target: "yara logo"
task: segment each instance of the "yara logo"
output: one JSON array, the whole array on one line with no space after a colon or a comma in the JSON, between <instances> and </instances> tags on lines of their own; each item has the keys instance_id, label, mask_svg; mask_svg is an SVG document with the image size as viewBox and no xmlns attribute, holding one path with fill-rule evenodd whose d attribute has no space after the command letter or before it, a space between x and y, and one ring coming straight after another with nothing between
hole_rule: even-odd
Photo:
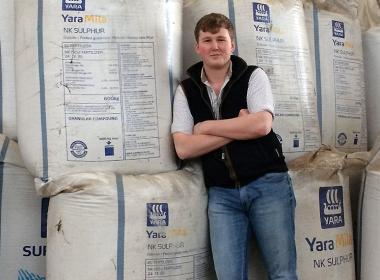
<instances>
[{"instance_id":1,"label":"yara logo","mask_svg":"<svg viewBox=\"0 0 380 280\"><path fill-rule=\"evenodd\" d=\"M267 4L257 3L253 2L253 18L255 22L261 22L270 23L270 10L268 5Z\"/></svg>"},{"instance_id":2,"label":"yara logo","mask_svg":"<svg viewBox=\"0 0 380 280\"><path fill-rule=\"evenodd\" d=\"M333 36L336 37L345 38L344 22L336 21L332 20L332 26Z\"/></svg>"},{"instance_id":3,"label":"yara logo","mask_svg":"<svg viewBox=\"0 0 380 280\"><path fill-rule=\"evenodd\" d=\"M67 10L80 11L84 11L85 9L85 0L62 0L62 10Z\"/></svg>"},{"instance_id":4,"label":"yara logo","mask_svg":"<svg viewBox=\"0 0 380 280\"><path fill-rule=\"evenodd\" d=\"M338 189L329 189L326 194L326 197L327 203L322 203L324 204L324 208L323 210L325 215L338 215L342 213L341 201L339 200L338 195Z\"/></svg>"},{"instance_id":5,"label":"yara logo","mask_svg":"<svg viewBox=\"0 0 380 280\"><path fill-rule=\"evenodd\" d=\"M42 277L33 273L31 273L24 269L20 269L18 275L18 280L46 280L46 278L44 277Z\"/></svg>"},{"instance_id":6,"label":"yara logo","mask_svg":"<svg viewBox=\"0 0 380 280\"><path fill-rule=\"evenodd\" d=\"M147 203L147 226L168 226L169 224L169 213L168 204L166 203Z\"/></svg>"},{"instance_id":7,"label":"yara logo","mask_svg":"<svg viewBox=\"0 0 380 280\"><path fill-rule=\"evenodd\" d=\"M340 227L344 226L344 218L343 195L343 190L342 186L336 186L332 187L323 187L319 189L320 208L321 226L323 229L327 228L331 228Z\"/></svg>"}]
</instances>

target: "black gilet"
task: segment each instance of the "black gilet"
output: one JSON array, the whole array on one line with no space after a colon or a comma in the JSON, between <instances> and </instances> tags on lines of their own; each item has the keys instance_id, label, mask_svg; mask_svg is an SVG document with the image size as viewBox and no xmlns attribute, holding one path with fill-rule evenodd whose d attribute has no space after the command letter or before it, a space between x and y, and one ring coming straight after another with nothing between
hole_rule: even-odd
<instances>
[{"instance_id":1,"label":"black gilet","mask_svg":"<svg viewBox=\"0 0 380 280\"><path fill-rule=\"evenodd\" d=\"M263 175L269 172L283 172L288 170L284 159L281 144L272 129L269 134L260 138L249 140L235 140L223 147L202 156L202 165L206 186L234 187L243 186ZM248 66L244 60L236 56L231 55L232 67L232 75L229 81L224 88L220 108L220 119L225 119L237 117L241 109L247 109L247 92L250 76L257 66ZM203 63L199 62L188 69L187 74L191 77L181 82L195 124L202 121L215 119L213 113L211 104L206 87L201 80L201 72Z\"/></svg>"}]
</instances>

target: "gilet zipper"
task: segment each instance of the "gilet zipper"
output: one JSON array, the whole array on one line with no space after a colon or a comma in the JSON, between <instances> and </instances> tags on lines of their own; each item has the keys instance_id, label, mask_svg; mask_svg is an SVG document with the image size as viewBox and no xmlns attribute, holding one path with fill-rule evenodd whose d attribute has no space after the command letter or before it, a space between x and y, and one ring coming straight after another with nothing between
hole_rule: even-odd
<instances>
[{"instance_id":1,"label":"gilet zipper","mask_svg":"<svg viewBox=\"0 0 380 280\"><path fill-rule=\"evenodd\" d=\"M229 175L231 179L234 183L235 188L240 188L241 184L239 180L236 172L231 159L227 146L223 146L222 149L222 154L221 158L224 162L229 172ZM242 71L238 77L233 81L231 83L228 88L225 92L223 92L222 98L219 107L219 120L222 115L222 114L221 110L223 102L228 94L230 89L237 80L242 76L245 71ZM195 83L199 89L201 94L201 97L209 108L212 113L213 111L211 104L209 104L205 99L203 95L203 92L204 88L200 87L197 81L190 76L190 77ZM216 119L213 113L214 119L215 121Z\"/></svg>"}]
</instances>

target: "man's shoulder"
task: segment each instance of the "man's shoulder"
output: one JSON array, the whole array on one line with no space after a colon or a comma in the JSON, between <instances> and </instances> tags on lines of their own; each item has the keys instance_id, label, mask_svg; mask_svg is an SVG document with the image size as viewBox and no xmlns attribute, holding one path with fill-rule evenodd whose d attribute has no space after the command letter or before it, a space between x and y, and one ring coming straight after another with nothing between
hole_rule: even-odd
<instances>
[{"instance_id":1,"label":"man's shoulder","mask_svg":"<svg viewBox=\"0 0 380 280\"><path fill-rule=\"evenodd\" d=\"M251 73L250 80L268 80L268 76L265 70L258 66L256 66Z\"/></svg>"},{"instance_id":2,"label":"man's shoulder","mask_svg":"<svg viewBox=\"0 0 380 280\"><path fill-rule=\"evenodd\" d=\"M258 69L262 69L258 66L256 65L248 65L249 70L250 69L255 69L253 70L260 68Z\"/></svg>"},{"instance_id":3,"label":"man's shoulder","mask_svg":"<svg viewBox=\"0 0 380 280\"><path fill-rule=\"evenodd\" d=\"M188 77L184 79L180 82L179 86L183 87L181 88L183 89L190 86L194 83L190 77Z\"/></svg>"},{"instance_id":4,"label":"man's shoulder","mask_svg":"<svg viewBox=\"0 0 380 280\"><path fill-rule=\"evenodd\" d=\"M181 89L183 93L186 98L190 98L188 97L194 94L194 90L197 86L195 82L189 77L184 79L179 83L178 87L181 88Z\"/></svg>"},{"instance_id":5,"label":"man's shoulder","mask_svg":"<svg viewBox=\"0 0 380 280\"><path fill-rule=\"evenodd\" d=\"M250 79L255 73L257 69L261 69L258 66L254 65L247 65L245 69L241 69L241 70L236 72L233 76L236 78L234 79Z\"/></svg>"},{"instance_id":6,"label":"man's shoulder","mask_svg":"<svg viewBox=\"0 0 380 280\"><path fill-rule=\"evenodd\" d=\"M248 65L247 70L248 71L246 71L249 76L251 77L257 73L257 69L261 69L258 66L254 65Z\"/></svg>"},{"instance_id":7,"label":"man's shoulder","mask_svg":"<svg viewBox=\"0 0 380 280\"><path fill-rule=\"evenodd\" d=\"M187 77L181 80L180 83L180 84L189 82L191 79L188 75Z\"/></svg>"}]
</instances>

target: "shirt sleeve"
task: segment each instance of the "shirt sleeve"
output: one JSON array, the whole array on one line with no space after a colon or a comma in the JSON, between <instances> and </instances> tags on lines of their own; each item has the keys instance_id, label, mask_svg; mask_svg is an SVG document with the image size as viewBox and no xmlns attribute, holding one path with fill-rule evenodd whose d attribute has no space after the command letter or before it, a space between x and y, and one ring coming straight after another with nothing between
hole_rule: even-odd
<instances>
[{"instance_id":1,"label":"shirt sleeve","mask_svg":"<svg viewBox=\"0 0 380 280\"><path fill-rule=\"evenodd\" d=\"M249 113L254 113L262 111L269 111L274 117L274 104L272 92L270 83L269 79L267 75L261 68L257 68L251 75L249 82L248 90L247 95L247 104Z\"/></svg>"},{"instance_id":2,"label":"shirt sleeve","mask_svg":"<svg viewBox=\"0 0 380 280\"><path fill-rule=\"evenodd\" d=\"M171 127L171 133L179 132L189 134L193 134L193 130L194 122L193 117L190 111L186 96L185 95L181 86L179 85L176 90L174 98L173 109L173 121Z\"/></svg>"}]
</instances>

